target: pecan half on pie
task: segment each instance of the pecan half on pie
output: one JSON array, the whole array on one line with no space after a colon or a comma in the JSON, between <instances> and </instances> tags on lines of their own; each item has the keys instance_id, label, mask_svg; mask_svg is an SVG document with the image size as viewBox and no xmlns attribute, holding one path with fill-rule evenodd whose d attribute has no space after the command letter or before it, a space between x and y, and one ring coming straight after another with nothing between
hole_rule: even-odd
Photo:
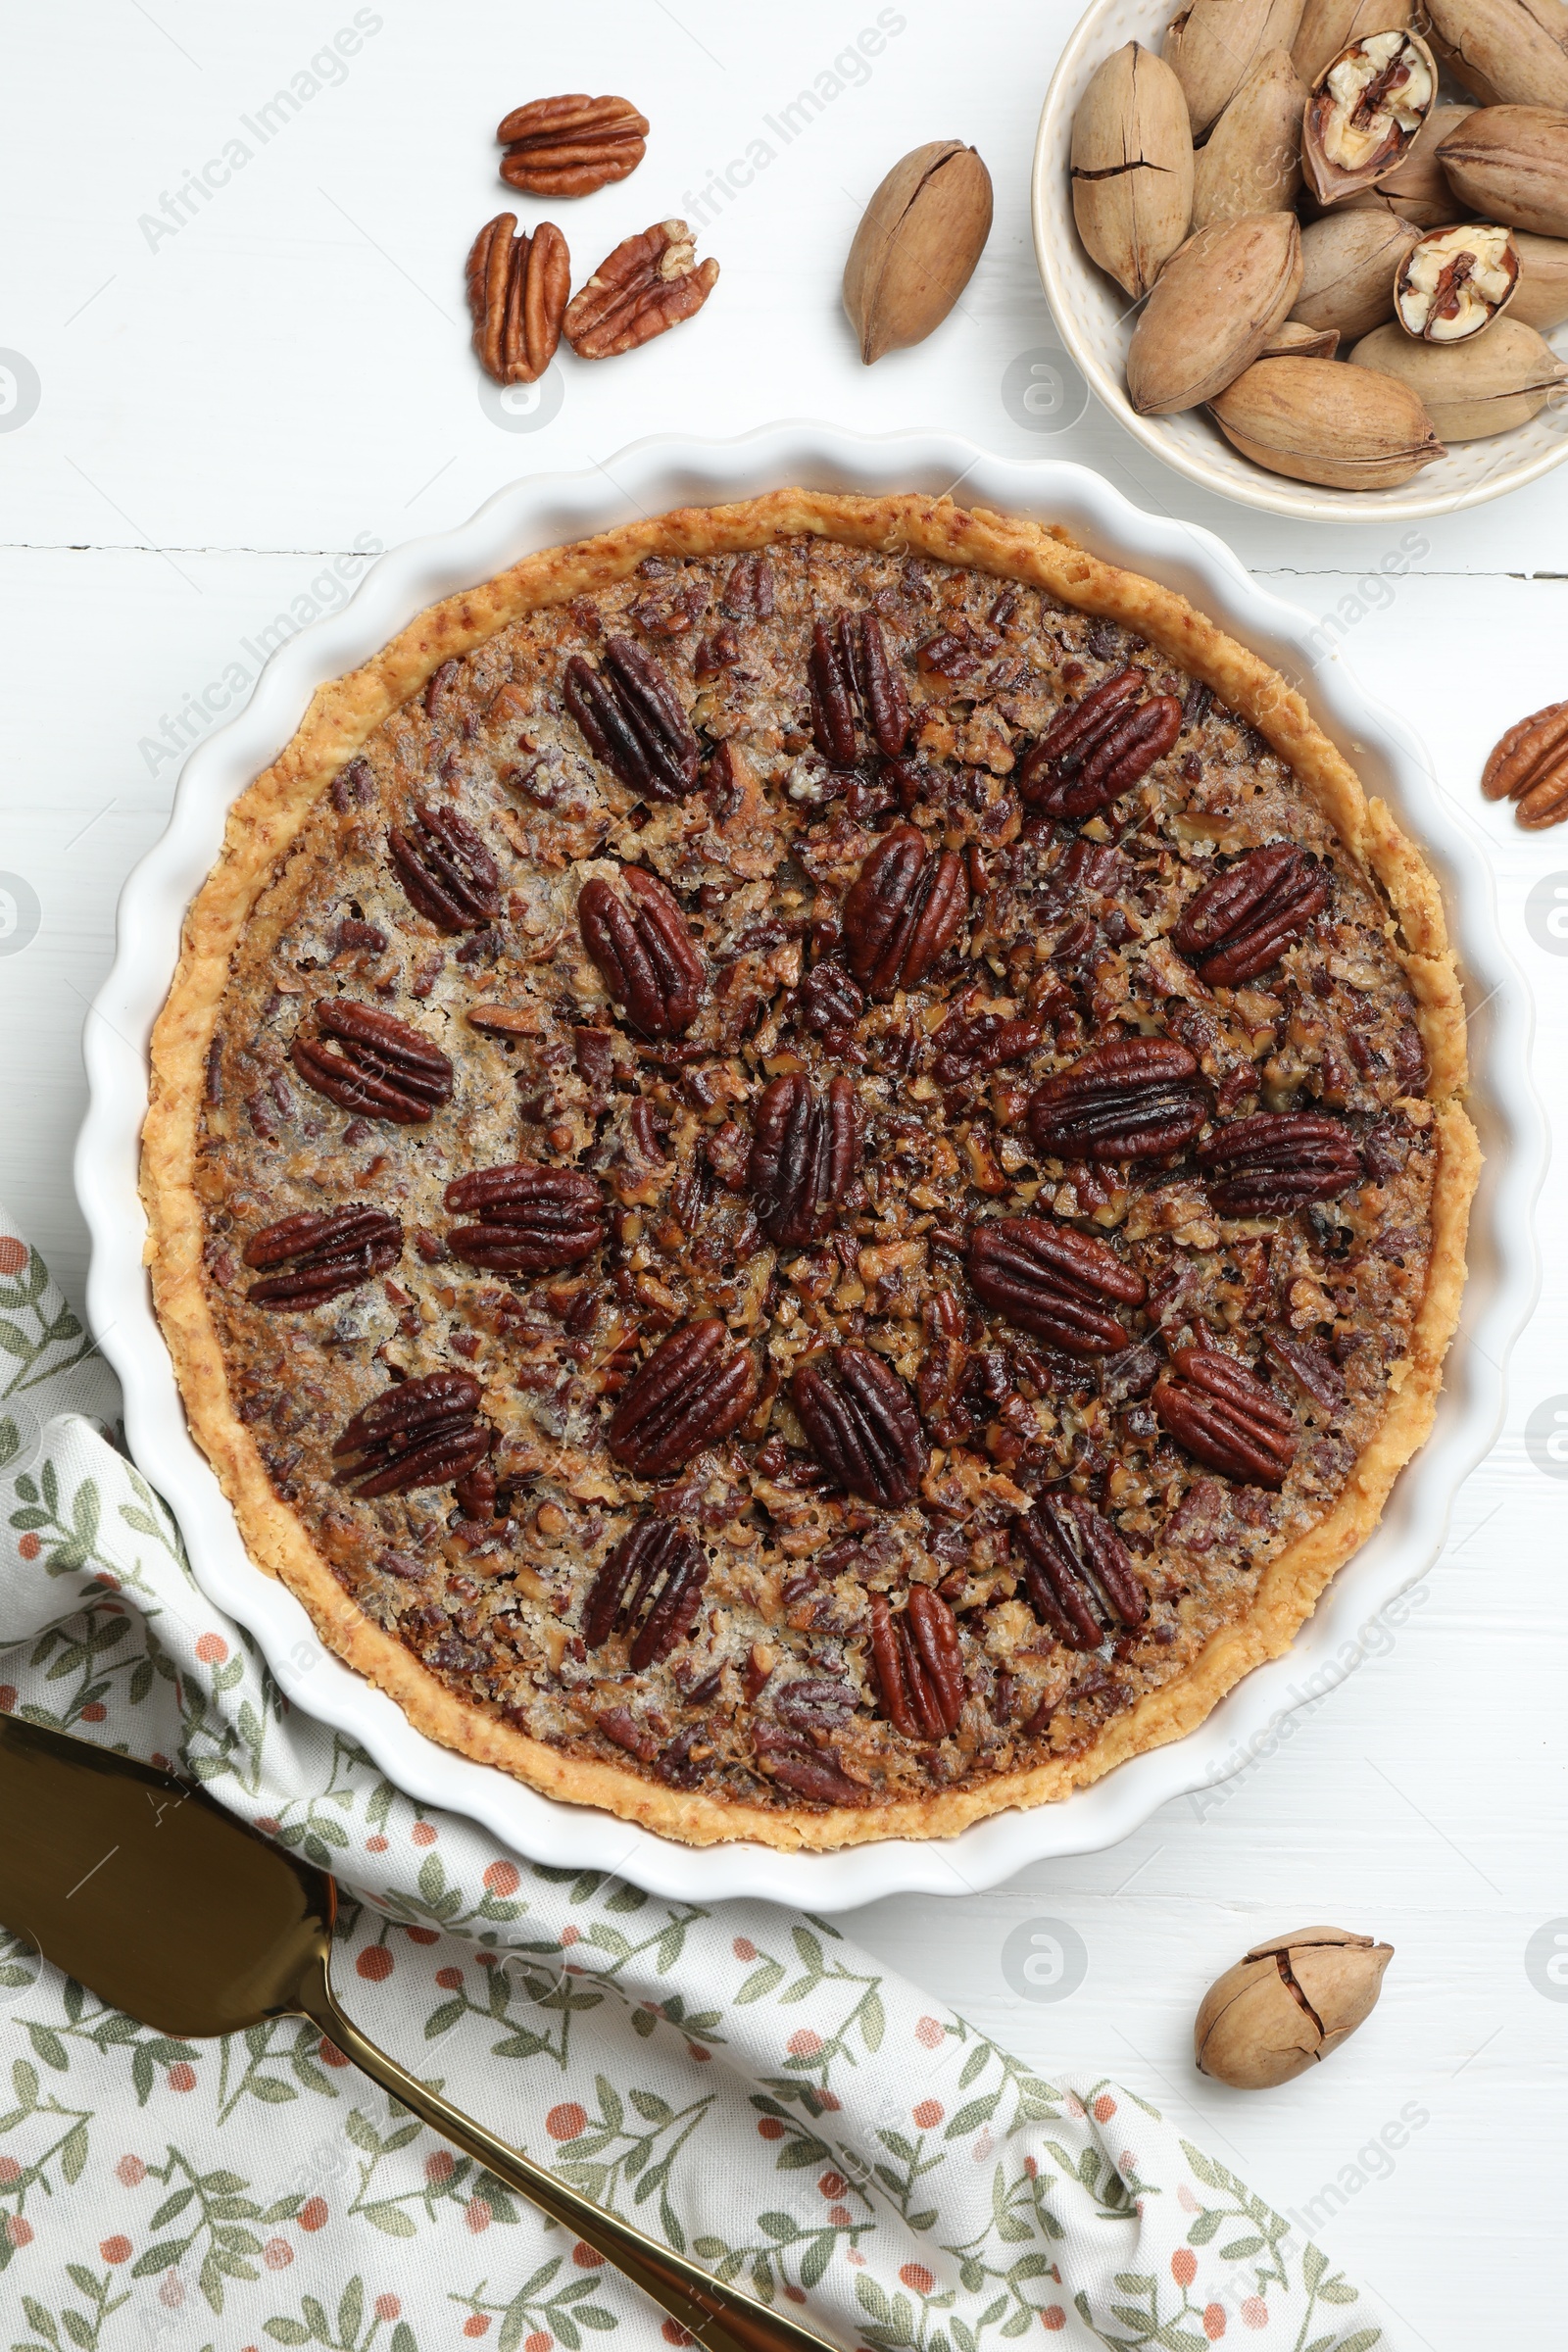
<instances>
[{"instance_id":1,"label":"pecan half on pie","mask_svg":"<svg viewBox=\"0 0 1568 2352\"><path fill-rule=\"evenodd\" d=\"M1476 1144L1464 1111L1460 997L1428 869L1276 676L1173 596L1033 526L933 501L781 493L552 551L431 612L333 694L238 808L158 1036L145 1169L157 1296L192 1416L260 1562L291 1583L330 1642L433 1736L547 1788L700 1842L737 1836L798 1846L952 1832L1000 1807L1049 1800L1195 1725L1245 1670L1284 1647L1425 1435L1457 1307Z\"/></svg>"}]
</instances>

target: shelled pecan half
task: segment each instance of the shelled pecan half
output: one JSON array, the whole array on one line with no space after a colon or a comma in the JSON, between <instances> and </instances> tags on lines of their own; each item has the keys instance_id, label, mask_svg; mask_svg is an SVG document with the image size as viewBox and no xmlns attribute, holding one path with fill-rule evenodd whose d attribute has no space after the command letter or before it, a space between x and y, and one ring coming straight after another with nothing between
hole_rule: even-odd
<instances>
[{"instance_id":1,"label":"shelled pecan half","mask_svg":"<svg viewBox=\"0 0 1568 2352\"><path fill-rule=\"evenodd\" d=\"M747 1178L758 1221L770 1240L782 1248L806 1246L826 1232L859 1164L861 1146L854 1081L842 1075L830 1081L824 1098L819 1098L802 1071L775 1077L764 1089L757 1104Z\"/></svg>"},{"instance_id":2,"label":"shelled pecan half","mask_svg":"<svg viewBox=\"0 0 1568 2352\"><path fill-rule=\"evenodd\" d=\"M1025 1593L1037 1617L1067 1646L1080 1652L1099 1648L1110 1627L1137 1627L1147 1615L1147 1599L1125 1545L1112 1524L1084 1498L1066 1492L1043 1496L1029 1513L1013 1522L1013 1549L1022 1569Z\"/></svg>"},{"instance_id":3,"label":"shelled pecan half","mask_svg":"<svg viewBox=\"0 0 1568 2352\"><path fill-rule=\"evenodd\" d=\"M913 1498L928 1454L916 1408L904 1382L876 1353L855 1342L805 1358L796 1368L790 1388L795 1407L813 1452L847 1492L866 1501L896 1509Z\"/></svg>"},{"instance_id":4,"label":"shelled pecan half","mask_svg":"<svg viewBox=\"0 0 1568 2352\"><path fill-rule=\"evenodd\" d=\"M448 1237L449 1250L466 1263L504 1274L539 1273L576 1263L602 1246L607 1232L607 1209L599 1183L588 1173L519 1161L469 1173L446 1186L445 1204L454 1214L477 1216L477 1223L457 1227Z\"/></svg>"},{"instance_id":5,"label":"shelled pecan half","mask_svg":"<svg viewBox=\"0 0 1568 2352\"><path fill-rule=\"evenodd\" d=\"M694 236L684 220L670 219L623 241L605 259L567 306L564 322L564 336L579 358L594 359L618 355L646 343L694 315L708 299L719 274L719 265L712 257L697 265Z\"/></svg>"},{"instance_id":6,"label":"shelled pecan half","mask_svg":"<svg viewBox=\"0 0 1568 2352\"><path fill-rule=\"evenodd\" d=\"M985 1218L971 1232L967 1257L969 1280L980 1298L1015 1324L1083 1360L1119 1350L1130 1338L1111 1306L1142 1303L1148 1292L1144 1278L1123 1264L1106 1242L1037 1216Z\"/></svg>"},{"instance_id":7,"label":"shelled pecan half","mask_svg":"<svg viewBox=\"0 0 1568 2352\"><path fill-rule=\"evenodd\" d=\"M408 827L392 827L387 834L388 854L404 890L414 907L448 934L486 927L501 911L499 867L477 831L454 809L424 803L414 809Z\"/></svg>"},{"instance_id":8,"label":"shelled pecan half","mask_svg":"<svg viewBox=\"0 0 1568 2352\"><path fill-rule=\"evenodd\" d=\"M985 1075L1009 1062L1027 1057L1042 1043L1043 1023L1031 1017L1011 1017L993 1012L967 1014L955 1011L948 1014L932 1040L937 1053L931 1071L938 1085L947 1089Z\"/></svg>"},{"instance_id":9,"label":"shelled pecan half","mask_svg":"<svg viewBox=\"0 0 1568 2352\"><path fill-rule=\"evenodd\" d=\"M343 998L322 998L314 1005L318 1038L297 1032L290 1048L290 1059L299 1075L315 1091L357 1115L402 1124L423 1123L451 1098L454 1076L452 1061L419 1032L387 1011Z\"/></svg>"},{"instance_id":10,"label":"shelled pecan half","mask_svg":"<svg viewBox=\"0 0 1568 2352\"><path fill-rule=\"evenodd\" d=\"M895 1617L885 1592L872 1592L868 1601L872 1661L883 1714L903 1738L934 1742L956 1732L961 1719L965 1688L960 1644L954 1613L937 1593L924 1586L911 1586L905 1609Z\"/></svg>"},{"instance_id":11,"label":"shelled pecan half","mask_svg":"<svg viewBox=\"0 0 1568 2352\"><path fill-rule=\"evenodd\" d=\"M1206 1178L1209 1202L1224 1216L1249 1217L1281 1213L1309 1202L1334 1199L1362 1180L1361 1156L1344 1126L1332 1117L1314 1113L1257 1114L1219 1127L1200 1148L1195 1157Z\"/></svg>"},{"instance_id":12,"label":"shelled pecan half","mask_svg":"<svg viewBox=\"0 0 1568 2352\"><path fill-rule=\"evenodd\" d=\"M612 1000L622 1007L630 1024L650 1040L679 1038L690 1028L702 1004L703 968L692 934L677 901L659 878L641 866L627 865L619 873L626 901L602 877L591 878L579 895L578 913L581 938Z\"/></svg>"},{"instance_id":13,"label":"shelled pecan half","mask_svg":"<svg viewBox=\"0 0 1568 2352\"><path fill-rule=\"evenodd\" d=\"M570 259L564 236L552 222L541 222L531 235L516 232L516 216L505 212L485 224L475 238L466 265L467 299L473 324L472 345L487 374L500 384L532 383L542 376L558 349L570 288Z\"/></svg>"},{"instance_id":14,"label":"shelled pecan half","mask_svg":"<svg viewBox=\"0 0 1568 2352\"><path fill-rule=\"evenodd\" d=\"M1150 683L1147 671L1133 666L1117 673L1057 717L1025 756L1017 771L1018 793L1028 806L1059 817L1081 818L1108 806L1136 783L1176 741L1182 722L1182 706L1174 697L1162 695L1137 700Z\"/></svg>"},{"instance_id":15,"label":"shelled pecan half","mask_svg":"<svg viewBox=\"0 0 1568 2352\"><path fill-rule=\"evenodd\" d=\"M1177 1151L1197 1134L1206 1116L1206 1095L1198 1080L1198 1061L1187 1048L1168 1038L1125 1037L1093 1049L1060 1074L1042 1083L1031 1100L1028 1121L1038 1150L1063 1159L1102 1162L1160 1156Z\"/></svg>"},{"instance_id":16,"label":"shelled pecan half","mask_svg":"<svg viewBox=\"0 0 1568 2352\"><path fill-rule=\"evenodd\" d=\"M490 1454L494 1432L476 1418L481 1395L479 1382L466 1372L445 1371L395 1385L377 1396L348 1422L333 1447L334 1485L351 1487L356 1498L364 1500L464 1478Z\"/></svg>"},{"instance_id":17,"label":"shelled pecan half","mask_svg":"<svg viewBox=\"0 0 1568 2352\"><path fill-rule=\"evenodd\" d=\"M1161 1425L1197 1461L1238 1482L1277 1489L1282 1486L1298 1451L1296 1418L1261 1381L1237 1359L1217 1349L1187 1348L1174 1350L1171 1370L1156 1383L1151 1398Z\"/></svg>"},{"instance_id":18,"label":"shelled pecan half","mask_svg":"<svg viewBox=\"0 0 1568 2352\"><path fill-rule=\"evenodd\" d=\"M356 1288L396 1263L404 1247L402 1229L394 1218L364 1203L351 1203L335 1211L296 1213L261 1229L251 1237L243 1252L243 1263L254 1269L276 1269L249 1287L248 1302L279 1309L303 1309Z\"/></svg>"},{"instance_id":19,"label":"shelled pecan half","mask_svg":"<svg viewBox=\"0 0 1568 2352\"><path fill-rule=\"evenodd\" d=\"M1487 760L1481 786L1485 798L1512 800L1518 824L1531 829L1544 829L1568 818L1568 701L1545 707L1518 722L1504 734Z\"/></svg>"},{"instance_id":20,"label":"shelled pecan half","mask_svg":"<svg viewBox=\"0 0 1568 2352\"><path fill-rule=\"evenodd\" d=\"M758 1719L750 1725L754 1751L764 1774L810 1802L833 1806L863 1806L867 1800L867 1788L848 1776L831 1748L818 1748L808 1738Z\"/></svg>"},{"instance_id":21,"label":"shelled pecan half","mask_svg":"<svg viewBox=\"0 0 1568 2352\"><path fill-rule=\"evenodd\" d=\"M969 891L962 861L953 850L929 850L925 836L915 825L895 825L867 857L843 905L843 928L850 968L874 999L916 986L957 937L968 908Z\"/></svg>"},{"instance_id":22,"label":"shelled pecan half","mask_svg":"<svg viewBox=\"0 0 1568 2352\"><path fill-rule=\"evenodd\" d=\"M567 709L593 751L628 789L657 801L677 801L694 791L698 781L699 746L668 672L657 658L621 634L607 639L603 668L595 670L581 655L573 655L564 666L563 692Z\"/></svg>"},{"instance_id":23,"label":"shelled pecan half","mask_svg":"<svg viewBox=\"0 0 1568 2352\"><path fill-rule=\"evenodd\" d=\"M1329 902L1332 887L1328 870L1294 845L1281 842L1250 852L1200 889L1188 903L1171 935L1171 944L1209 986L1235 986L1254 978L1274 963Z\"/></svg>"},{"instance_id":24,"label":"shelled pecan half","mask_svg":"<svg viewBox=\"0 0 1568 2352\"><path fill-rule=\"evenodd\" d=\"M677 1520L652 1515L635 1524L609 1553L589 1590L582 1617L583 1640L590 1648L600 1647L613 1632L637 1628L629 1652L629 1666L638 1672L662 1661L689 1633L699 1608L709 1570L708 1559L689 1530Z\"/></svg>"},{"instance_id":25,"label":"shelled pecan half","mask_svg":"<svg viewBox=\"0 0 1568 2352\"><path fill-rule=\"evenodd\" d=\"M510 185L533 196L582 196L627 176L645 157L648 120L623 97L570 94L532 101L510 112L498 125L497 140L507 150L500 165L501 177Z\"/></svg>"},{"instance_id":26,"label":"shelled pecan half","mask_svg":"<svg viewBox=\"0 0 1568 2352\"><path fill-rule=\"evenodd\" d=\"M912 721L902 671L889 658L880 622L875 612L842 612L831 626L819 620L814 626L808 670L813 738L818 751L835 768L855 767L859 755L857 728L858 710L874 749L885 759L897 759L904 751Z\"/></svg>"},{"instance_id":27,"label":"shelled pecan half","mask_svg":"<svg viewBox=\"0 0 1568 2352\"><path fill-rule=\"evenodd\" d=\"M775 579L772 565L765 552L757 551L737 557L719 598L720 612L730 620L765 619L772 617L775 608Z\"/></svg>"},{"instance_id":28,"label":"shelled pecan half","mask_svg":"<svg viewBox=\"0 0 1568 2352\"><path fill-rule=\"evenodd\" d=\"M714 1446L731 1433L752 1409L759 1383L751 1354L733 1347L724 1322L710 1316L672 1331L642 1365L621 1394L607 1433L612 1457L641 1478L656 1478L679 1469L704 1447Z\"/></svg>"},{"instance_id":29,"label":"shelled pecan half","mask_svg":"<svg viewBox=\"0 0 1568 2352\"><path fill-rule=\"evenodd\" d=\"M865 1010L866 1000L862 989L842 965L825 960L813 965L802 983L798 1002L800 1018L808 1029L819 1033L852 1029Z\"/></svg>"}]
</instances>

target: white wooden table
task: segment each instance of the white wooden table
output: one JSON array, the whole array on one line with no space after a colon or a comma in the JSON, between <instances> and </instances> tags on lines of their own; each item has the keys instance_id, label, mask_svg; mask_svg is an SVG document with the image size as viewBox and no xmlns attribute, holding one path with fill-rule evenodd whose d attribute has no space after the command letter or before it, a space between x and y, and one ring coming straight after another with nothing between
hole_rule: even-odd
<instances>
[{"instance_id":1,"label":"white wooden table","mask_svg":"<svg viewBox=\"0 0 1568 2352\"><path fill-rule=\"evenodd\" d=\"M1100 469L1141 504L1208 524L1272 585L1342 631L1354 669L1427 737L1444 789L1483 817L1504 919L1538 1007L1538 1082L1555 1103L1568 1066L1568 941L1526 919L1530 892L1568 875L1568 830L1532 838L1478 801L1480 761L1505 721L1568 693L1568 471L1480 512L1419 526L1401 575L1378 572L1409 526L1299 527L1201 499L1096 413L1020 402L1054 335L1037 285L1025 198L1035 118L1072 0L994 0L961 16L932 0L806 0L750 16L718 0L603 0L591 13L469 0L460 9L95 0L76 11L13 11L6 32L11 116L0 154L8 267L0 331L0 659L4 664L1 866L21 913L0 951L7 1114L0 1128L0 1191L80 1301L85 1240L70 1188L83 1012L107 966L121 880L162 827L182 751L255 673L259 632L341 598L332 559L448 525L522 470L583 466L651 430L729 434L775 416L809 414L866 429L941 424L1004 453L1070 458ZM852 1923L869 1944L1042 2066L1109 2068L1185 2119L1369 2282L1435 2351L1561 2339L1555 2260L1568 2162L1568 1961L1550 1975L1551 1922L1568 1923L1563 1534L1568 1492L1526 1453L1527 1416L1567 1386L1568 1182L1559 1168L1542 1203L1543 1303L1515 1357L1505 1436L1463 1494L1448 1546L1395 1641L1219 1795L1173 1804L1113 1852L1037 1869L994 1896L882 1903ZM460 264L476 225L500 207L493 125L522 98L586 86L630 94L655 123L649 157L633 182L558 211L581 265L656 215L697 218L725 274L704 318L630 360L565 368L559 414L498 421L467 350ZM1377 2019L1330 2067L1275 2094L1234 2094L1193 2073L1189 2023L1203 1984L1258 1935L1324 1920L1378 1932L1398 1948ZM838 275L862 201L897 155L947 134L975 143L996 179L997 225L959 314L924 348L863 370L838 306ZM1007 1936L1031 1922L1060 1923L1082 1941L1088 1971L1069 1998L1020 1998L1002 1969Z\"/></svg>"}]
</instances>

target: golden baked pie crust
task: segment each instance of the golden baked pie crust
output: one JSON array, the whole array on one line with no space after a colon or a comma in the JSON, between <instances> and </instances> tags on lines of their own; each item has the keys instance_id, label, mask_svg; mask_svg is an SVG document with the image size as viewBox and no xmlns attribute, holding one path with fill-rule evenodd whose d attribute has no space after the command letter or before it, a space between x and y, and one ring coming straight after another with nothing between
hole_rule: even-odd
<instances>
[{"instance_id":1,"label":"golden baked pie crust","mask_svg":"<svg viewBox=\"0 0 1568 2352\"><path fill-rule=\"evenodd\" d=\"M1100 561L1058 530L916 495L868 498L784 490L725 507L684 509L526 558L491 581L431 606L362 668L318 688L294 738L229 811L221 856L187 912L177 972L155 1030L141 1175L153 1294L194 1433L230 1501L252 1559L300 1597L326 1644L392 1697L419 1732L476 1761L497 1766L555 1798L597 1806L662 1836L697 1844L743 1838L803 1851L894 1838L946 1838L998 1811L1056 1800L1137 1754L1188 1735L1248 1671L1286 1650L1332 1577L1375 1529L1396 1475L1428 1436L1462 1293L1468 1214L1481 1160L1466 1108L1465 1013L1437 882L1426 862L1277 673L1167 588ZM775 1810L676 1790L609 1764L564 1754L466 1703L347 1597L300 1518L276 1494L251 1435L237 1416L202 1276L203 1215L194 1181L207 1054L235 948L268 879L330 781L375 730L449 659L465 655L524 614L622 580L649 555L700 557L754 551L786 534L808 534L862 549L911 552L1042 589L1065 604L1135 630L1259 732L1312 797L1348 851L1381 885L1397 926L1390 943L1409 982L1427 1054L1437 1152L1429 1278L1406 1358L1393 1366L1387 1410L1331 1511L1271 1560L1246 1616L1215 1633L1187 1670L1107 1723L1078 1753L975 1785L873 1809Z\"/></svg>"}]
</instances>

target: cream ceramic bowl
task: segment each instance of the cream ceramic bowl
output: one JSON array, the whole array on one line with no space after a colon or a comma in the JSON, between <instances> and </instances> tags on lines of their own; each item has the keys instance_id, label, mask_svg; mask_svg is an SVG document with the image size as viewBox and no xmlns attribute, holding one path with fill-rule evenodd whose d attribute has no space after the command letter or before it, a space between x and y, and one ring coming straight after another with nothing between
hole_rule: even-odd
<instances>
[{"instance_id":1,"label":"cream ceramic bowl","mask_svg":"<svg viewBox=\"0 0 1568 2352\"><path fill-rule=\"evenodd\" d=\"M1064 346L1101 402L1138 441L1203 489L1257 509L1296 517L1375 521L1430 516L1488 502L1537 479L1568 458L1568 406L1550 401L1532 423L1493 438L1459 444L1397 489L1359 492L1326 489L1268 472L1234 450L1204 410L1150 418L1134 412L1125 389L1125 357L1137 307L1088 257L1073 222L1069 176L1071 129L1078 103L1100 64L1131 39L1156 52L1181 0L1092 0L1066 43L1046 95L1035 148L1031 195L1033 231L1041 279ZM1568 358L1568 326L1546 338Z\"/></svg>"}]
</instances>

